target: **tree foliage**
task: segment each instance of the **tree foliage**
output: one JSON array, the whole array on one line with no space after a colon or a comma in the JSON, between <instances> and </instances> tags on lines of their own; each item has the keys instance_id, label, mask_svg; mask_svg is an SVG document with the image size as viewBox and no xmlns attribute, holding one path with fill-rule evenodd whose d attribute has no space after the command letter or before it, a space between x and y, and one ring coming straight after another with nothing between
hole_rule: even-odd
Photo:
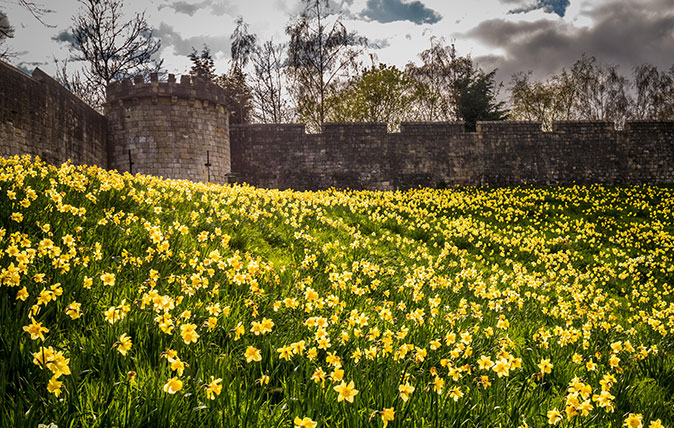
<instances>
[{"instance_id":1,"label":"tree foliage","mask_svg":"<svg viewBox=\"0 0 674 428\"><path fill-rule=\"evenodd\" d=\"M328 121L345 122L386 122L391 130L397 130L401 122L410 118L409 107L417 101L410 76L394 66L380 64L364 69L361 73L350 80L332 96L328 103L333 106L328 116Z\"/></svg>"},{"instance_id":2,"label":"tree foliage","mask_svg":"<svg viewBox=\"0 0 674 428\"><path fill-rule=\"evenodd\" d=\"M495 76L496 70L486 73L478 68L473 68L471 73L456 80L454 83L456 117L461 120L465 121L467 131L475 131L476 127L477 121L498 121L507 119L508 113L504 107L504 102L497 101L496 96L496 89Z\"/></svg>"},{"instance_id":3,"label":"tree foliage","mask_svg":"<svg viewBox=\"0 0 674 428\"><path fill-rule=\"evenodd\" d=\"M248 26L244 21L242 17L236 19L236 26L230 38L231 40L231 68L243 72L255 50L257 41L256 35L250 34L248 31Z\"/></svg>"},{"instance_id":4,"label":"tree foliage","mask_svg":"<svg viewBox=\"0 0 674 428\"><path fill-rule=\"evenodd\" d=\"M188 57L192 63L190 71L190 75L194 77L199 77L210 81L215 82L217 77L215 69L215 62L211 55L210 49L208 46L204 45L201 53L198 53L194 46L191 54Z\"/></svg>"},{"instance_id":5,"label":"tree foliage","mask_svg":"<svg viewBox=\"0 0 674 428\"><path fill-rule=\"evenodd\" d=\"M444 121L457 119L457 113L456 108L458 99L457 82L470 76L473 70L473 64L471 58L459 56L454 45L445 45L442 39L431 38L431 47L419 53L420 64L409 62L405 70L412 78L416 94L415 115L418 120L425 121Z\"/></svg>"},{"instance_id":6,"label":"tree foliage","mask_svg":"<svg viewBox=\"0 0 674 428\"><path fill-rule=\"evenodd\" d=\"M247 84L245 74L238 68L234 66L228 72L221 75L216 74L215 62L208 47L205 44L200 54L194 48L192 53L188 56L192 64L190 71L191 76L202 78L210 81L224 89L227 97L227 103L226 107L230 114L230 123L235 124L249 123L251 119L252 105L251 101L252 99L250 88Z\"/></svg>"},{"instance_id":7,"label":"tree foliage","mask_svg":"<svg viewBox=\"0 0 674 428\"><path fill-rule=\"evenodd\" d=\"M480 120L503 120L507 116L502 104L497 99L495 76L495 70L487 73L480 69L469 56L459 56L454 44L446 45L442 39L431 38L431 47L419 53L420 64L408 63L406 71L411 78L415 93L414 112L410 119L424 121L441 121L464 120L468 130L474 130L476 122Z\"/></svg>"},{"instance_id":8,"label":"tree foliage","mask_svg":"<svg viewBox=\"0 0 674 428\"><path fill-rule=\"evenodd\" d=\"M245 73L237 68L233 68L230 72L222 75L217 79L216 83L224 89L227 95L228 102L228 106L230 113L230 124L243 124L251 122L252 112L252 92L250 87L247 82Z\"/></svg>"},{"instance_id":9,"label":"tree foliage","mask_svg":"<svg viewBox=\"0 0 674 428\"><path fill-rule=\"evenodd\" d=\"M230 113L230 123L239 124L250 123L252 116L253 100L252 89L248 83L248 79L245 69L255 48L257 37L248 32L248 25L244 22L242 17L238 17L236 21L235 29L230 37L231 43L230 53L231 55L230 68L229 72L220 76L217 82L220 86L224 88L228 96L228 101Z\"/></svg>"},{"instance_id":10,"label":"tree foliage","mask_svg":"<svg viewBox=\"0 0 674 428\"><path fill-rule=\"evenodd\" d=\"M6 40L14 37L14 29L10 24L8 16L2 11L0 11L0 60L6 60L12 56L11 50L6 45Z\"/></svg>"}]
</instances>

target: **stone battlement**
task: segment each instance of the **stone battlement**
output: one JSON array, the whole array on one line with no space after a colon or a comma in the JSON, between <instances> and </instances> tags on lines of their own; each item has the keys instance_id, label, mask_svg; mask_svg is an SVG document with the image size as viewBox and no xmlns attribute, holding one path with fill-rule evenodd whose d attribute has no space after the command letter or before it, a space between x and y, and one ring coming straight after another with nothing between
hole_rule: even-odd
<instances>
[{"instance_id":1,"label":"stone battlement","mask_svg":"<svg viewBox=\"0 0 674 428\"><path fill-rule=\"evenodd\" d=\"M181 99L193 99L217 105L225 105L227 98L224 89L204 79L185 75L181 76L178 83L174 74L168 74L168 81L160 81L157 73L152 73L147 83L142 75L136 75L133 80L128 77L120 82L113 82L106 88L107 101L108 105L115 103L142 98L170 98L174 100Z\"/></svg>"}]
</instances>

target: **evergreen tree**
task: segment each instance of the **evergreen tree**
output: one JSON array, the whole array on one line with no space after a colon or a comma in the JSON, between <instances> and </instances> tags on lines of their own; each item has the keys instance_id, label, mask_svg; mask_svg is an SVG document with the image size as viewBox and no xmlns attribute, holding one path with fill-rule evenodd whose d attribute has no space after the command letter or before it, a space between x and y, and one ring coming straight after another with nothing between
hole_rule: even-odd
<instances>
[{"instance_id":1,"label":"evergreen tree","mask_svg":"<svg viewBox=\"0 0 674 428\"><path fill-rule=\"evenodd\" d=\"M190 75L194 77L199 77L215 82L217 76L215 70L215 65L208 46L204 45L201 53L199 54L194 47L192 53L188 56L192 63L190 71Z\"/></svg>"},{"instance_id":2,"label":"evergreen tree","mask_svg":"<svg viewBox=\"0 0 674 428\"><path fill-rule=\"evenodd\" d=\"M252 95L251 90L246 81L246 75L240 68L235 65L232 66L229 72L218 76L216 71L215 64L208 46L204 45L200 54L194 48L192 53L188 56L192 63L190 71L191 76L203 78L208 80L223 88L227 98L227 103L226 107L230 114L230 124L236 124L250 123L252 110Z\"/></svg>"},{"instance_id":3,"label":"evergreen tree","mask_svg":"<svg viewBox=\"0 0 674 428\"><path fill-rule=\"evenodd\" d=\"M471 74L455 82L456 102L456 110L458 118L465 121L467 131L475 131L477 121L494 121L505 120L508 114L503 102L496 101L495 82L494 77L496 70L486 73L476 67Z\"/></svg>"}]
</instances>

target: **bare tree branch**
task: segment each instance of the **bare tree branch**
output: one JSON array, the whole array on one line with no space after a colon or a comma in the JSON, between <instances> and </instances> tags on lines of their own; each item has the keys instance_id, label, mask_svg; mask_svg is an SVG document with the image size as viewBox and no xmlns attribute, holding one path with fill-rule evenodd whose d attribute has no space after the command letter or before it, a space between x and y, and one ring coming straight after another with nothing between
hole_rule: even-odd
<instances>
[{"instance_id":1,"label":"bare tree branch","mask_svg":"<svg viewBox=\"0 0 674 428\"><path fill-rule=\"evenodd\" d=\"M305 9L297 20L286 28L286 32L290 37L288 48L288 73L293 83L292 89L298 115L313 130L318 130L326 118L328 106L326 102L334 90L339 78L348 78L351 72L358 68L357 57L364 52L362 47L367 45L367 40L353 32L348 32L342 22L339 14L335 17L327 0L305 0ZM325 24L331 20L334 20L331 26Z\"/></svg>"},{"instance_id":2,"label":"bare tree branch","mask_svg":"<svg viewBox=\"0 0 674 428\"><path fill-rule=\"evenodd\" d=\"M254 50L252 57L254 72L253 78L254 82L252 87L254 104L256 109L254 118L263 123L281 123L291 121L292 116L284 88L284 78L283 74L285 45L275 45L271 39Z\"/></svg>"},{"instance_id":3,"label":"bare tree branch","mask_svg":"<svg viewBox=\"0 0 674 428\"><path fill-rule=\"evenodd\" d=\"M45 22L44 17L46 15L54 12L53 10L45 8L42 4L27 0L16 0L16 4L17 4L25 9L39 22L43 25L50 28L55 28L56 25L49 24Z\"/></svg>"}]
</instances>

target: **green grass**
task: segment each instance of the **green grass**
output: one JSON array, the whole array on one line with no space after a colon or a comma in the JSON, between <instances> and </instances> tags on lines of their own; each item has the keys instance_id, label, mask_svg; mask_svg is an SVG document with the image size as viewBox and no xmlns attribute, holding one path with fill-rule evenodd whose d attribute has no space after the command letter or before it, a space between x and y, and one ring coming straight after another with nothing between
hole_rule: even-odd
<instances>
[{"instance_id":1,"label":"green grass","mask_svg":"<svg viewBox=\"0 0 674 428\"><path fill-rule=\"evenodd\" d=\"M217 186L118 174L69 164L56 168L30 158L0 158L0 427L56 423L60 427L143 427L152 426L293 427L295 418L309 417L321 427L383 426L382 410L396 410L389 427L548 427L550 410L558 409L562 416L556 427L621 427L630 414L641 416L644 427L659 419L664 426L674 427L674 303L671 290L674 279L674 186L606 187L602 186L421 189L398 192L337 191L299 192L257 189L245 185ZM33 363L43 347L62 353L62 370ZM358 391L351 402L338 400L341 381L330 378L336 368ZM50 330L34 340L23 328L33 321ZM266 318L274 323L270 332L254 335L251 327ZM479 364L484 357L506 365L507 375ZM206 390L212 379L220 379L221 391L210 400ZM180 331L191 324L199 337L187 344ZM185 364L182 375L173 369L169 349ZM133 341L125 356L118 350L123 333ZM183 383L175 394L163 390L172 377ZM261 361L246 361L248 347L260 350ZM403 384L416 388L405 402L398 389ZM586 415L572 415L583 401L592 405ZM605 388L612 397L603 408L597 398ZM293 344L296 350L286 361L279 349ZM81 316L73 319L66 309L79 303ZM574 394L572 385L590 387L590 393ZM551 373L541 373L541 360L550 360ZM104 274L114 274L114 285L104 285ZM115 307L122 316L109 322ZM63 383L50 393L50 381ZM311 378L321 369L325 380ZM434 385L445 382L439 394Z\"/></svg>"}]
</instances>

